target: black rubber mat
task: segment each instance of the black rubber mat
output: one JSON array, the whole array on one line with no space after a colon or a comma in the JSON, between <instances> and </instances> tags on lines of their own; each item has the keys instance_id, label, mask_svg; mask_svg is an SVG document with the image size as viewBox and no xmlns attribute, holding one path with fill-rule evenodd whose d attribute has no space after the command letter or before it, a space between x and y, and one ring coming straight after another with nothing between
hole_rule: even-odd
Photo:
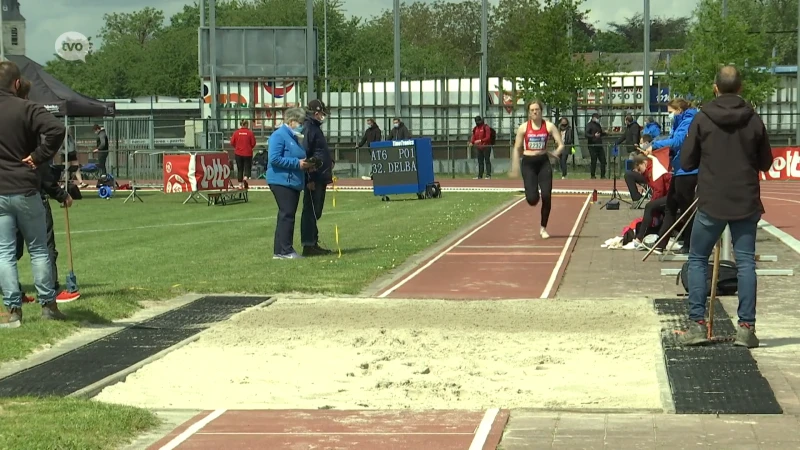
<instances>
[{"instance_id":1,"label":"black rubber mat","mask_svg":"<svg viewBox=\"0 0 800 450\"><path fill-rule=\"evenodd\" d=\"M782 414L782 410L768 382L761 373L749 349L733 346L731 342L720 342L698 347L684 347L678 344L676 330L686 329L688 310L688 299L658 299L653 302L662 324L662 343L667 372L673 401L677 414ZM736 330L722 304L717 300L715 304L715 336L735 336Z\"/></svg>"},{"instance_id":2,"label":"black rubber mat","mask_svg":"<svg viewBox=\"0 0 800 450\"><path fill-rule=\"evenodd\" d=\"M200 332L217 322L223 321L246 309L268 301L270 297L243 297L207 296L80 347L48 361L0 380L0 397L25 396L66 396L127 368Z\"/></svg>"}]
</instances>

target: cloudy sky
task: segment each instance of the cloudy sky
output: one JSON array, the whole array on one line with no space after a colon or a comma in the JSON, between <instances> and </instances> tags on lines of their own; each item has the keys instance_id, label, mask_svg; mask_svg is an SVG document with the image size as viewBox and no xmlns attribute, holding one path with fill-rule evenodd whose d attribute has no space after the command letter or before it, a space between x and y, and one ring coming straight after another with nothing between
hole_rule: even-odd
<instances>
[{"instance_id":1,"label":"cloudy sky","mask_svg":"<svg viewBox=\"0 0 800 450\"><path fill-rule=\"evenodd\" d=\"M41 64L52 58L56 38L65 31L77 31L90 36L95 36L102 25L102 17L104 13L119 12L131 12L147 6L160 7L168 17L181 9L183 5L192 0L162 0L158 2L146 0L19 0L21 10L27 21L27 55ZM590 18L595 25L601 28L608 22L617 20L642 10L642 1L615 2L608 0L586 0L585 7L591 10ZM672 16L688 14L696 5L697 0L661 0L652 2L651 15ZM392 7L392 0L345 0L347 13L358 13L369 16ZM15 0L2 0L7 3ZM497 0L490 0L492 4Z\"/></svg>"}]
</instances>

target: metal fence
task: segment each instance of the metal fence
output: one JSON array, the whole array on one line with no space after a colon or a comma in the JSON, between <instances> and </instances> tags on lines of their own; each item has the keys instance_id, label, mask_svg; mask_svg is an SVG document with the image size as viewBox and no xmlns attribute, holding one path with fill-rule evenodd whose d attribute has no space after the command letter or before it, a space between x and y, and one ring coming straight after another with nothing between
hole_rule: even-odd
<instances>
[{"instance_id":1,"label":"metal fence","mask_svg":"<svg viewBox=\"0 0 800 450\"><path fill-rule=\"evenodd\" d=\"M284 108L306 104L304 80L260 80L246 81L219 81L218 121L211 123L211 99L207 96L199 102L179 102L159 105L158 109L139 109L127 111L124 103L118 103L118 117L103 120L113 152L109 159L112 169L119 179L156 179L161 173L161 159L147 155L171 150L175 151L229 148L227 138L243 119L250 120L260 149L264 149L271 131L280 124L280 115ZM480 114L479 86L477 78L456 78L439 77L420 80L407 80L402 83L401 118L413 135L431 137L434 142L435 172L442 174L471 174L476 172L474 156L467 148L475 116ZM332 113L323 127L335 157L340 177L368 175L369 153L355 149L364 132L367 118L374 118L386 139L395 114L394 82L384 78L336 79L331 78L324 89L325 80L320 80L318 90ZM576 94L573 107L563 111L545 110L546 117L552 121L558 116L566 116L574 127L576 142L575 156L570 158L571 170L584 171L589 157L582 132L593 113L600 113L602 126L609 132L608 143L614 143L623 132L624 116L630 113L643 125L642 76L610 76L604 88L584 90ZM490 77L486 122L497 131L498 139L493 154L495 172L506 171L516 127L527 119L524 102L514 80ZM778 89L771 100L758 107L774 145L792 145L799 118L794 78L780 77ZM671 99L669 86L657 84L651 88L651 115L667 134L670 130L665 104ZM96 138L90 129L92 119L77 119L73 124L82 162L90 162ZM620 150L625 156L631 148Z\"/></svg>"}]
</instances>

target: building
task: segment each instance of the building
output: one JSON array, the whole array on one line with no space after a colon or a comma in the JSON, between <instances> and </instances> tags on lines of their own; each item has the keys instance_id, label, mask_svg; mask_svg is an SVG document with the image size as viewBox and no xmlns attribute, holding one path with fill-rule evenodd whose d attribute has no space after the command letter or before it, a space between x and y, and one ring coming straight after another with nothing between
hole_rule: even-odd
<instances>
[{"instance_id":1,"label":"building","mask_svg":"<svg viewBox=\"0 0 800 450\"><path fill-rule=\"evenodd\" d=\"M25 55L25 34L26 21L20 11L20 6L17 0L2 0L2 27L4 55Z\"/></svg>"}]
</instances>

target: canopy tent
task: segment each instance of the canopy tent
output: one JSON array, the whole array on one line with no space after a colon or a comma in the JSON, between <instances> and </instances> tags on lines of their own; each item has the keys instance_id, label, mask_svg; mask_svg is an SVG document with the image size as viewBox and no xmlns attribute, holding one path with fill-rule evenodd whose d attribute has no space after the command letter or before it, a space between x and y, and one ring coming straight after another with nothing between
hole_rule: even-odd
<instances>
[{"instance_id":1,"label":"canopy tent","mask_svg":"<svg viewBox=\"0 0 800 450\"><path fill-rule=\"evenodd\" d=\"M84 95L73 90L45 71L41 65L25 56L8 55L5 57L19 66L23 77L31 82L30 100L43 105L56 116L63 117L102 117L115 115L115 102L103 102Z\"/></svg>"}]
</instances>

